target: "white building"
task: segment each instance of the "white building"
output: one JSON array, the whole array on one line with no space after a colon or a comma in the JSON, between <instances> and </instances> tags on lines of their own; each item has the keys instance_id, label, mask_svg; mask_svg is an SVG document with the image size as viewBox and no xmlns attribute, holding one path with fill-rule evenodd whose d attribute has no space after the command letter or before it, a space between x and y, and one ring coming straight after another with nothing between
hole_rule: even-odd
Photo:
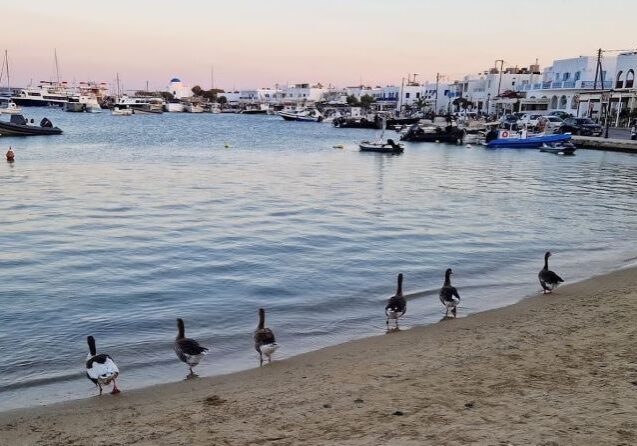
<instances>
[{"instance_id":1,"label":"white building","mask_svg":"<svg viewBox=\"0 0 637 446\"><path fill-rule=\"evenodd\" d=\"M602 61L602 72L597 71L597 57L589 56L581 56L574 58L555 60L551 66L545 68L540 81L518 86L517 91L525 93L526 97L521 100L521 110L533 110L541 112L562 111L579 116L588 116L599 112L599 108L595 109L589 109L589 104L582 106L580 99L581 95L597 90L608 89L612 87L617 65L617 57L604 57ZM597 74L597 84L595 82Z\"/></svg>"},{"instance_id":2,"label":"white building","mask_svg":"<svg viewBox=\"0 0 637 446\"><path fill-rule=\"evenodd\" d=\"M192 92L190 88L184 84L182 82L179 78L172 78L169 85L167 88L167 91L172 94L175 99L180 99L187 98L193 96Z\"/></svg>"}]
</instances>

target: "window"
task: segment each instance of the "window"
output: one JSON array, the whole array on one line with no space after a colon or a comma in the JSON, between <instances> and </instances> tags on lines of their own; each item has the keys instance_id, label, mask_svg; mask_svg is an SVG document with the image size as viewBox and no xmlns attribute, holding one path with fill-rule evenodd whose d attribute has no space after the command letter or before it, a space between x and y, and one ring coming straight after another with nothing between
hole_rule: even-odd
<instances>
[{"instance_id":1,"label":"window","mask_svg":"<svg viewBox=\"0 0 637 446\"><path fill-rule=\"evenodd\" d=\"M405 97L406 99L410 98L410 93L405 93Z\"/></svg>"},{"instance_id":2,"label":"window","mask_svg":"<svg viewBox=\"0 0 637 446\"><path fill-rule=\"evenodd\" d=\"M551 99L550 108L553 109L557 109L558 104L558 100L557 96L553 96Z\"/></svg>"},{"instance_id":3,"label":"window","mask_svg":"<svg viewBox=\"0 0 637 446\"><path fill-rule=\"evenodd\" d=\"M581 77L581 72L579 71L577 71L574 76L574 80L577 81L579 81Z\"/></svg>"},{"instance_id":4,"label":"window","mask_svg":"<svg viewBox=\"0 0 637 446\"><path fill-rule=\"evenodd\" d=\"M634 82L635 74L633 69L631 69L627 72L626 77L625 88L633 88L634 84Z\"/></svg>"},{"instance_id":5,"label":"window","mask_svg":"<svg viewBox=\"0 0 637 446\"><path fill-rule=\"evenodd\" d=\"M570 72L569 74L568 72L563 74L563 81L568 81L570 77Z\"/></svg>"},{"instance_id":6,"label":"window","mask_svg":"<svg viewBox=\"0 0 637 446\"><path fill-rule=\"evenodd\" d=\"M560 73L555 73L555 81L559 81L560 77Z\"/></svg>"},{"instance_id":7,"label":"window","mask_svg":"<svg viewBox=\"0 0 637 446\"><path fill-rule=\"evenodd\" d=\"M567 107L567 100L566 96L561 96L560 101L560 109L566 109Z\"/></svg>"},{"instance_id":8,"label":"window","mask_svg":"<svg viewBox=\"0 0 637 446\"><path fill-rule=\"evenodd\" d=\"M416 94L416 98L419 99L421 95L420 92L417 92Z\"/></svg>"},{"instance_id":9,"label":"window","mask_svg":"<svg viewBox=\"0 0 637 446\"><path fill-rule=\"evenodd\" d=\"M623 88L624 84L622 77L623 73L623 71L619 71L617 75L616 81L615 88Z\"/></svg>"}]
</instances>

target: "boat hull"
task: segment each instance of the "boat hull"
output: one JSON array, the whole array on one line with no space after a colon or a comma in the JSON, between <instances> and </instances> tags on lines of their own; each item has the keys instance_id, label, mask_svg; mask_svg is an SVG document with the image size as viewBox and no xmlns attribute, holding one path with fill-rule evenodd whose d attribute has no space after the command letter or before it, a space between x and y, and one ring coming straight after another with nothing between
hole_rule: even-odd
<instances>
[{"instance_id":1,"label":"boat hull","mask_svg":"<svg viewBox=\"0 0 637 446\"><path fill-rule=\"evenodd\" d=\"M283 119L287 121L308 122L321 122L323 117L319 116L311 116L299 115L292 113L282 112L278 112L279 116L283 118Z\"/></svg>"},{"instance_id":2,"label":"boat hull","mask_svg":"<svg viewBox=\"0 0 637 446\"><path fill-rule=\"evenodd\" d=\"M511 148L518 149L533 148L537 149L541 148L546 144L564 143L571 139L571 134L557 134L555 135L549 135L524 138L499 138L487 143L487 148Z\"/></svg>"},{"instance_id":3,"label":"boat hull","mask_svg":"<svg viewBox=\"0 0 637 446\"><path fill-rule=\"evenodd\" d=\"M371 143L366 141L359 144L360 151L365 152L385 153L390 154L398 154L403 153L404 149L403 145L396 145L376 143Z\"/></svg>"},{"instance_id":4,"label":"boat hull","mask_svg":"<svg viewBox=\"0 0 637 446\"><path fill-rule=\"evenodd\" d=\"M28 136L51 135L57 135L62 134L62 130L57 127L39 127L27 125L21 125L8 123L4 122L0 122L0 135L5 136Z\"/></svg>"}]
</instances>

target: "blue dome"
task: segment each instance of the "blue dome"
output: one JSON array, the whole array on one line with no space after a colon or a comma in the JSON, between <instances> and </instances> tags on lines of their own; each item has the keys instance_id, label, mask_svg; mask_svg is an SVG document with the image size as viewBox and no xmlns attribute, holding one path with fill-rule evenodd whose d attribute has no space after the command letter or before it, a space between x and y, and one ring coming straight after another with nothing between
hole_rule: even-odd
<instances>
[{"instance_id":1,"label":"blue dome","mask_svg":"<svg viewBox=\"0 0 637 446\"><path fill-rule=\"evenodd\" d=\"M173 83L177 82L181 82L179 78L174 78L169 82Z\"/></svg>"}]
</instances>

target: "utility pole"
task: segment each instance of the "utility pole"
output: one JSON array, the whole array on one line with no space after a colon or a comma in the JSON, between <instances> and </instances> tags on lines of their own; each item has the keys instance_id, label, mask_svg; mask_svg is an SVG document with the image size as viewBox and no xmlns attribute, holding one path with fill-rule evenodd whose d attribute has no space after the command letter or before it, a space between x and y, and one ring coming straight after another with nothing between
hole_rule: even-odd
<instances>
[{"instance_id":1,"label":"utility pole","mask_svg":"<svg viewBox=\"0 0 637 446\"><path fill-rule=\"evenodd\" d=\"M495 61L496 67L497 69L497 63L500 62L499 79L497 94L498 96L500 95L501 87L502 76L504 60L500 59Z\"/></svg>"},{"instance_id":2,"label":"utility pole","mask_svg":"<svg viewBox=\"0 0 637 446\"><path fill-rule=\"evenodd\" d=\"M439 85L440 77L440 73L437 73L436 76L436 89L435 93L434 112L434 117L437 113L438 97Z\"/></svg>"},{"instance_id":3,"label":"utility pole","mask_svg":"<svg viewBox=\"0 0 637 446\"><path fill-rule=\"evenodd\" d=\"M596 74L595 72L594 88L592 89L596 90L597 88L597 83L598 79L601 79L601 89L603 89L603 85L604 79L603 80L602 60L602 56L603 50L600 48L597 53Z\"/></svg>"}]
</instances>

